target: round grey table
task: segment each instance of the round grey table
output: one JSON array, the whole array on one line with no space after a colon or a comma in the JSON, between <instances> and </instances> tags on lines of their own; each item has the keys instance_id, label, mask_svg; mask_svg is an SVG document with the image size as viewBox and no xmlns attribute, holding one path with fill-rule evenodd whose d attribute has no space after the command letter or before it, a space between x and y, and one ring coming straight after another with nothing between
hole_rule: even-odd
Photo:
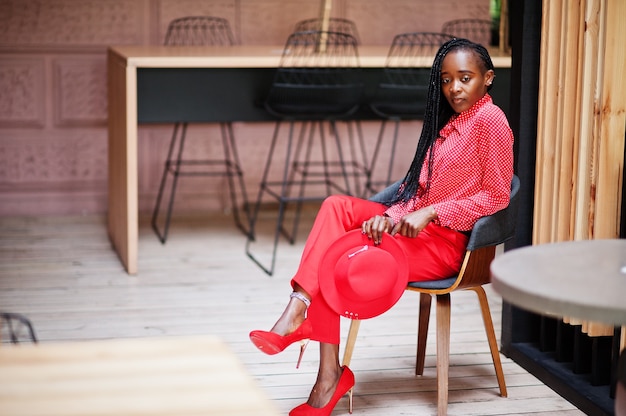
<instances>
[{"instance_id":1,"label":"round grey table","mask_svg":"<svg viewBox=\"0 0 626 416\"><path fill-rule=\"evenodd\" d=\"M545 244L514 249L496 257L491 266L491 279L494 290L500 294L504 300L516 306L544 315L576 318L601 322L618 326L626 325L626 239L612 239L610 240L590 240Z\"/></svg>"},{"instance_id":2,"label":"round grey table","mask_svg":"<svg viewBox=\"0 0 626 416\"><path fill-rule=\"evenodd\" d=\"M545 244L514 249L496 257L491 265L491 280L494 290L500 294L504 300L516 306L536 313L558 317L568 317L596 321L617 326L626 325L626 239L613 240L590 240ZM615 401L615 416L626 416L626 349L619 358L618 382Z\"/></svg>"}]
</instances>

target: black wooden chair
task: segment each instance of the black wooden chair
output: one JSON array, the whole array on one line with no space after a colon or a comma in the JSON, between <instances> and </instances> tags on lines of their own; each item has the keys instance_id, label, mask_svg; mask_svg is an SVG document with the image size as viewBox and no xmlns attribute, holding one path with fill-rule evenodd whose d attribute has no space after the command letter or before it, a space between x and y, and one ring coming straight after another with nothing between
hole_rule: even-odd
<instances>
[{"instance_id":1,"label":"black wooden chair","mask_svg":"<svg viewBox=\"0 0 626 416\"><path fill-rule=\"evenodd\" d=\"M478 220L471 233L462 267L458 275L433 281L419 282L410 282L406 290L420 293L416 364L416 375L422 375L424 370L425 353L432 298L436 297L437 341L437 389L438 415L442 416L447 414L451 307L450 294L458 290L472 290L477 294L481 309L484 324L501 396L506 398L507 392L496 337L486 294L482 286L490 282L490 263L495 258L496 246L514 237L516 220L519 203L519 191L520 183L518 177L514 175L511 187L511 198L508 207L490 216L484 217ZM343 365L349 365L353 352L361 321L352 319L343 358ZM383 202L390 193L395 193L401 183L397 182L370 199Z\"/></svg>"},{"instance_id":2,"label":"black wooden chair","mask_svg":"<svg viewBox=\"0 0 626 416\"><path fill-rule=\"evenodd\" d=\"M247 225L249 218L248 212L249 206L243 176L243 172L236 145L232 125L229 121L220 123L221 136L224 157L220 159L206 159L196 156L189 158L185 158L184 151L188 122L182 121L175 123L163 172L156 203L153 212L151 224L160 241L164 244L167 239L179 176L221 176L227 178L228 185L233 214L236 225L244 234L248 233ZM176 19L169 24L164 42L165 46L222 46L227 47L233 45L235 41L228 21L224 18L209 16L190 16ZM172 176L169 200L162 231L159 226L159 215L166 185L169 175ZM241 197L241 205L237 197L238 190Z\"/></svg>"}]
</instances>

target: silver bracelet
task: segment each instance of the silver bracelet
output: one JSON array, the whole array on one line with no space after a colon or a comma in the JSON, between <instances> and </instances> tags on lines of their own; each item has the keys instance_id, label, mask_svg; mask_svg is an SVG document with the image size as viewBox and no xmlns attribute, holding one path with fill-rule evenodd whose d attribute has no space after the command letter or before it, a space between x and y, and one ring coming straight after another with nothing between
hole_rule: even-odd
<instances>
[{"instance_id":1,"label":"silver bracelet","mask_svg":"<svg viewBox=\"0 0 626 416\"><path fill-rule=\"evenodd\" d=\"M310 306L311 302L310 300L300 293L295 291L290 294L290 298L296 298L303 302L305 304L307 308Z\"/></svg>"}]
</instances>

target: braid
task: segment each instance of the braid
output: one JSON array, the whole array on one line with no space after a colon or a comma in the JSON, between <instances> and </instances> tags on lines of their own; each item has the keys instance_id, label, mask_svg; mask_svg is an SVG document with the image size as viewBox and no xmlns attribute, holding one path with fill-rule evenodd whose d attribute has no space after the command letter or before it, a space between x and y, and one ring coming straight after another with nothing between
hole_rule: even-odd
<instances>
[{"instance_id":1,"label":"braid","mask_svg":"<svg viewBox=\"0 0 626 416\"><path fill-rule=\"evenodd\" d=\"M454 113L448 102L443 96L441 88L441 73L443 60L449 52L464 49L474 51L479 57L484 66L483 71L493 70L494 67L488 52L482 45L474 43L466 39L459 39L455 38L443 44L435 56L431 70L429 84L426 107L422 129L415 154L413 160L398 192L387 205L399 202L407 202L419 193L424 195L428 193L432 171L434 144L439 136L439 132L448 122ZM428 178L426 187L420 190L419 179L423 164L428 157Z\"/></svg>"}]
</instances>

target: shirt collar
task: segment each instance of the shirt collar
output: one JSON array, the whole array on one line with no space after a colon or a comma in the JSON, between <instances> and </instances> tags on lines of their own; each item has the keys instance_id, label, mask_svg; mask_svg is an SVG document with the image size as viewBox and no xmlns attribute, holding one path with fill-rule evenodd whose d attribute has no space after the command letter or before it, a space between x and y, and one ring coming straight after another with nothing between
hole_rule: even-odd
<instances>
[{"instance_id":1,"label":"shirt collar","mask_svg":"<svg viewBox=\"0 0 626 416\"><path fill-rule=\"evenodd\" d=\"M453 115L449 122L441 129L440 136L444 138L448 136L451 131L455 130L460 131L461 127L469 121L472 120L482 107L487 104L492 103L492 98L487 92L483 97L476 102L473 106L466 110L460 113Z\"/></svg>"}]
</instances>

